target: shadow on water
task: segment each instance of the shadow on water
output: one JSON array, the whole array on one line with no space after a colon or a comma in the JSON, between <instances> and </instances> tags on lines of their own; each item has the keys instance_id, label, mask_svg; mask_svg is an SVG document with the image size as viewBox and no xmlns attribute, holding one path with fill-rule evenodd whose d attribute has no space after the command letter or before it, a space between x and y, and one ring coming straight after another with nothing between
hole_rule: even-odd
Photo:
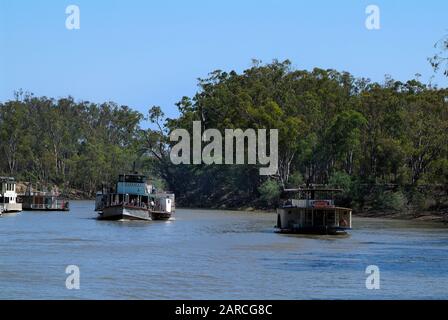
<instances>
[{"instance_id":1,"label":"shadow on water","mask_svg":"<svg viewBox=\"0 0 448 320\"><path fill-rule=\"evenodd\" d=\"M343 239L347 239L351 238L351 234L349 233L338 235L323 235L303 234L284 234L276 232L273 232L281 236L293 239L305 239L312 240L331 241L335 241Z\"/></svg>"},{"instance_id":2,"label":"shadow on water","mask_svg":"<svg viewBox=\"0 0 448 320\"><path fill-rule=\"evenodd\" d=\"M176 222L174 221L149 221L121 220L106 220L99 218L86 218L86 219L95 221L97 225L109 226L113 227L122 228L143 228L159 226L167 226L172 224Z\"/></svg>"},{"instance_id":3,"label":"shadow on water","mask_svg":"<svg viewBox=\"0 0 448 320\"><path fill-rule=\"evenodd\" d=\"M23 213L19 212L14 212L16 213L4 213L0 215L0 219L5 218L11 218L20 216Z\"/></svg>"}]
</instances>

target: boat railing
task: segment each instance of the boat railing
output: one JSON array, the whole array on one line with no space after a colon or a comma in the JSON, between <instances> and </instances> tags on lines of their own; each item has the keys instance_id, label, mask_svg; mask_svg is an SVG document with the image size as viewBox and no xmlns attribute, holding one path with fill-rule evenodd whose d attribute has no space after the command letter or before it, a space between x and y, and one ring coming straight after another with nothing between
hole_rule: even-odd
<instances>
[{"instance_id":1,"label":"boat railing","mask_svg":"<svg viewBox=\"0 0 448 320\"><path fill-rule=\"evenodd\" d=\"M65 209L67 205L67 201L58 200L54 200L51 204L31 204L30 207L31 209L35 210L39 210L58 209Z\"/></svg>"},{"instance_id":2,"label":"boat railing","mask_svg":"<svg viewBox=\"0 0 448 320\"><path fill-rule=\"evenodd\" d=\"M334 200L315 200L295 199L290 199L283 202L283 206L285 207L306 208L313 208L328 207L332 207L336 206Z\"/></svg>"}]
</instances>

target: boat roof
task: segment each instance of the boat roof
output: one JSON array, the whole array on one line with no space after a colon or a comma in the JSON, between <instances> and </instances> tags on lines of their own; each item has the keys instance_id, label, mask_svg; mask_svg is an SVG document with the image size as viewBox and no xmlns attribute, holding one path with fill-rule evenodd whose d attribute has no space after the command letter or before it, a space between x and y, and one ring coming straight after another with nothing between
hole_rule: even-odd
<instances>
[{"instance_id":1,"label":"boat roof","mask_svg":"<svg viewBox=\"0 0 448 320\"><path fill-rule=\"evenodd\" d=\"M15 182L15 178L11 177L0 177L0 182Z\"/></svg>"},{"instance_id":2,"label":"boat roof","mask_svg":"<svg viewBox=\"0 0 448 320\"><path fill-rule=\"evenodd\" d=\"M137 173L129 173L125 174L119 174L120 177L124 176L129 177L127 176L132 177L130 176L135 177L146 177L146 175Z\"/></svg>"},{"instance_id":3,"label":"boat roof","mask_svg":"<svg viewBox=\"0 0 448 320\"><path fill-rule=\"evenodd\" d=\"M134 173L131 173L127 174L119 174L119 181L122 182L135 182L135 180L138 180L142 182L145 180L149 179L148 178L147 176L143 174Z\"/></svg>"},{"instance_id":4,"label":"boat roof","mask_svg":"<svg viewBox=\"0 0 448 320\"><path fill-rule=\"evenodd\" d=\"M132 172L130 173L122 173L118 175L122 176L124 175L129 176L141 176L145 174L141 174L137 172Z\"/></svg>"}]
</instances>

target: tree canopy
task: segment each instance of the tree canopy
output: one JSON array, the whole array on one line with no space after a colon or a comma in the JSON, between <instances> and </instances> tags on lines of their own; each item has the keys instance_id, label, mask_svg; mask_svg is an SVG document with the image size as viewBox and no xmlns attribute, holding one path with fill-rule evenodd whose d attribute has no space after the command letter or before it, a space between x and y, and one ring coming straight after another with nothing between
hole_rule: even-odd
<instances>
[{"instance_id":1,"label":"tree canopy","mask_svg":"<svg viewBox=\"0 0 448 320\"><path fill-rule=\"evenodd\" d=\"M199 80L199 90L193 97L184 97L178 102L179 117L172 119L166 119L161 107L153 106L146 116L126 106L119 106L112 102L105 103L77 102L71 97L59 99L20 94L14 99L0 104L0 172L27 181L39 181L82 190L91 195L102 185L113 182L119 173L131 169L134 161L139 162L139 169L149 173L177 195L180 205L214 207L274 206L281 189L307 183L333 185L345 189L345 202L360 209L384 207L384 202L395 203L392 207L445 207L448 193L448 90L424 84L413 78L405 83L386 77L382 84L334 70L315 69L310 71L294 69L289 61L264 64L257 61L241 73L218 70ZM176 129L192 130L193 121L201 121L204 129L279 129L279 168L277 173L269 177L259 176L259 165L175 165L170 162L169 152L174 143L169 140L169 133ZM141 122L145 119L153 123L150 129L141 129ZM422 192L431 193L421 198Z\"/></svg>"},{"instance_id":2,"label":"tree canopy","mask_svg":"<svg viewBox=\"0 0 448 320\"><path fill-rule=\"evenodd\" d=\"M228 128L279 129L279 169L277 174L267 178L259 176L255 165L228 166L212 165L170 167L170 184L186 204L198 206L239 206L266 203L266 190L273 190L272 182L277 183L279 189L300 183L329 184L342 181L352 203L362 207L378 186L393 186L391 193L402 189L408 191L409 200L405 205L411 205L412 193L424 184L434 186L436 182L446 187L448 181L437 175L448 168L443 168L447 159L448 91L431 87L413 79L404 83L386 77L383 83L375 83L363 78L357 79L348 73L331 70L315 69L311 71L294 70L289 61L275 62L264 65L257 62L243 73L214 71L207 78L199 80L199 91L192 97L184 97L178 104L180 117L166 120L167 131L182 128L191 132L192 121L202 121L204 128L216 128L222 131Z\"/></svg>"}]
</instances>

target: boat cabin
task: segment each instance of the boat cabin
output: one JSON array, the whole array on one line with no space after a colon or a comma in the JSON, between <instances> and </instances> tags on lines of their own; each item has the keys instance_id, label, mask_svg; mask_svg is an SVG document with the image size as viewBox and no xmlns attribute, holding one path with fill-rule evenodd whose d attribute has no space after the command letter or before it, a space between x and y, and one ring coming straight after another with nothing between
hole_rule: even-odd
<instances>
[{"instance_id":1,"label":"boat cabin","mask_svg":"<svg viewBox=\"0 0 448 320\"><path fill-rule=\"evenodd\" d=\"M17 203L16 182L14 178L10 177L0 177L0 212L17 212L22 211L22 205L19 203Z\"/></svg>"},{"instance_id":2,"label":"boat cabin","mask_svg":"<svg viewBox=\"0 0 448 320\"><path fill-rule=\"evenodd\" d=\"M133 174L129 174L125 175L119 175L117 186L117 193L122 194L131 194L135 195L146 196L152 193L152 189L153 189L152 185L147 184L147 177L143 175Z\"/></svg>"},{"instance_id":3,"label":"boat cabin","mask_svg":"<svg viewBox=\"0 0 448 320\"><path fill-rule=\"evenodd\" d=\"M302 189L293 189L285 190L283 199L280 207L277 211L277 227L280 233L305 233L328 234L336 234L343 233L352 228L352 209L340 207L335 204L335 196L343 191L338 189L316 188L304 188Z\"/></svg>"},{"instance_id":4,"label":"boat cabin","mask_svg":"<svg viewBox=\"0 0 448 320\"><path fill-rule=\"evenodd\" d=\"M61 197L58 191L47 192L45 191L40 191L33 189L31 182L27 187L25 194L22 196L23 208L24 210L37 211L69 211L69 202L66 198Z\"/></svg>"}]
</instances>

